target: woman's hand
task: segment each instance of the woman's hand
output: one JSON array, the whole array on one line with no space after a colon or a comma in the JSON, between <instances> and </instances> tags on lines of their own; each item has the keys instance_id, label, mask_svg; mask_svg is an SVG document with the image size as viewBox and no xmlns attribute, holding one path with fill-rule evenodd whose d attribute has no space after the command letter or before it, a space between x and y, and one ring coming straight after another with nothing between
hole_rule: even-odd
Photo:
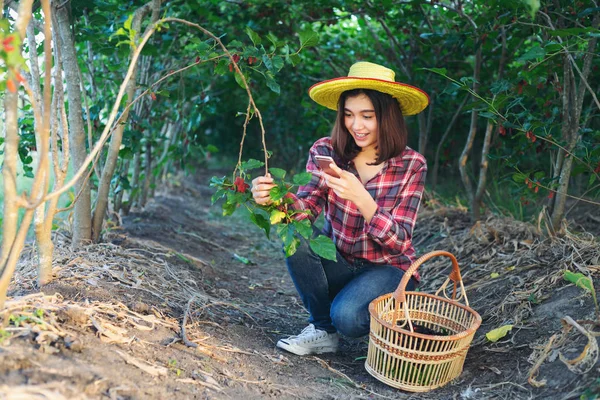
<instances>
[{"instance_id":1,"label":"woman's hand","mask_svg":"<svg viewBox=\"0 0 600 400\"><path fill-rule=\"evenodd\" d=\"M362 182L352 173L343 170L333 163L329 166L341 177L337 178L324 172L323 173L327 186L333 190L337 196L343 199L348 200L355 204L365 219L368 224L376 211L378 206L364 186Z\"/></svg>"},{"instance_id":2,"label":"woman's hand","mask_svg":"<svg viewBox=\"0 0 600 400\"><path fill-rule=\"evenodd\" d=\"M252 186L251 190L254 199L257 204L262 205L269 205L272 201L270 197L270 190L276 186L273 182L273 178L268 174L265 176L260 176L252 180Z\"/></svg>"},{"instance_id":3,"label":"woman's hand","mask_svg":"<svg viewBox=\"0 0 600 400\"><path fill-rule=\"evenodd\" d=\"M343 170L333 163L329 166L339 175L339 179L323 171L323 176L328 187L334 190L338 197L357 203L357 200L365 196L370 196L361 181L352 173Z\"/></svg>"}]
</instances>

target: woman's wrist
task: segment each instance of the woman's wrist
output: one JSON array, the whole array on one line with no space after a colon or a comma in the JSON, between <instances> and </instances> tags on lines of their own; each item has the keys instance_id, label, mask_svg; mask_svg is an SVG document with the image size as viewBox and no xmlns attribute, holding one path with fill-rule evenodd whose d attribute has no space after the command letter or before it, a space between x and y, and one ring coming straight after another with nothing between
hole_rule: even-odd
<instances>
[{"instance_id":1,"label":"woman's wrist","mask_svg":"<svg viewBox=\"0 0 600 400\"><path fill-rule=\"evenodd\" d=\"M371 221L377 210L378 206L374 199L370 195L369 193L365 191L366 195L361 196L355 204L363 216L367 224Z\"/></svg>"}]
</instances>

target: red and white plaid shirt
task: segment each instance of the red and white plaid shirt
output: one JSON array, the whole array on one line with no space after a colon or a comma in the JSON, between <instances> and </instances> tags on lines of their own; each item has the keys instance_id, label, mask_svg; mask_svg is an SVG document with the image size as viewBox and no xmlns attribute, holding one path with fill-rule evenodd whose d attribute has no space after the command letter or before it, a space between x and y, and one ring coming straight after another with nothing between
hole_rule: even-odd
<instances>
[{"instance_id":1,"label":"red and white plaid shirt","mask_svg":"<svg viewBox=\"0 0 600 400\"><path fill-rule=\"evenodd\" d=\"M337 196L333 190L328 188L314 159L315 155L330 155L339 167L352 173L358 177L358 173L352 161L346 165L334 154L330 136L316 140L310 150L306 170L314 174L310 183L299 188L297 194L292 196L294 200L292 207L296 210L310 210L312 214L308 217L313 223L324 208L325 225L324 233L332 239L340 253L350 262L361 261L384 265L391 265L407 270L417 257L412 242L412 235L423 191L427 169L426 160L421 154L407 147L401 155L387 160L379 173L366 183L365 187L379 207L368 224L354 203ZM419 276L415 273L415 278L419 281Z\"/></svg>"}]
</instances>

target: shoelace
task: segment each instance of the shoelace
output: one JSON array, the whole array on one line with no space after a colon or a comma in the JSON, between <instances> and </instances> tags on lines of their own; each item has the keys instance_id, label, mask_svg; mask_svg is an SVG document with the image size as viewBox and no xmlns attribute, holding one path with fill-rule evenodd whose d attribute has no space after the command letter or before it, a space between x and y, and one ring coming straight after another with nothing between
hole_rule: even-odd
<instances>
[{"instance_id":1,"label":"shoelace","mask_svg":"<svg viewBox=\"0 0 600 400\"><path fill-rule=\"evenodd\" d=\"M313 324L310 324L302 330L300 334L292 338L292 339L300 341L306 341L307 338L312 335L316 335L317 333L316 329ZM324 335L321 335L311 338L311 342L322 337Z\"/></svg>"}]
</instances>

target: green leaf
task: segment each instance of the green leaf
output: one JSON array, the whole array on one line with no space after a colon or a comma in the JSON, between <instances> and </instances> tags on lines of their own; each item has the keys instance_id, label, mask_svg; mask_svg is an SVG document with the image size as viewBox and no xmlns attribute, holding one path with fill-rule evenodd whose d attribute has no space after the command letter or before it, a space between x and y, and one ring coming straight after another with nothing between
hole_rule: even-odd
<instances>
[{"instance_id":1,"label":"green leaf","mask_svg":"<svg viewBox=\"0 0 600 400\"><path fill-rule=\"evenodd\" d=\"M447 69L445 68L422 68L420 69L432 72L433 72L442 76L447 77Z\"/></svg>"},{"instance_id":2,"label":"green leaf","mask_svg":"<svg viewBox=\"0 0 600 400\"><path fill-rule=\"evenodd\" d=\"M300 173L293 176L293 183L299 186L305 185L309 183L311 181L312 177L312 173L308 172L302 172L304 173Z\"/></svg>"},{"instance_id":3,"label":"green leaf","mask_svg":"<svg viewBox=\"0 0 600 400\"><path fill-rule=\"evenodd\" d=\"M270 190L270 194L271 200L276 201L277 201L283 198L288 192L288 191L284 189L279 186L275 186Z\"/></svg>"},{"instance_id":4,"label":"green leaf","mask_svg":"<svg viewBox=\"0 0 600 400\"><path fill-rule=\"evenodd\" d=\"M242 79L241 75L236 72L234 74L235 80L241 88L246 89L246 86L243 80ZM248 79L246 76L246 80Z\"/></svg>"},{"instance_id":5,"label":"green leaf","mask_svg":"<svg viewBox=\"0 0 600 400\"><path fill-rule=\"evenodd\" d=\"M506 80L502 79L492 83L490 90L494 96L502 92L505 92L511 89L511 83Z\"/></svg>"},{"instance_id":6,"label":"green leaf","mask_svg":"<svg viewBox=\"0 0 600 400\"><path fill-rule=\"evenodd\" d=\"M496 342L507 335L509 331L511 331L513 327L513 325L504 325L504 326L494 329L486 333L486 337L489 341L494 342Z\"/></svg>"},{"instance_id":7,"label":"green leaf","mask_svg":"<svg viewBox=\"0 0 600 400\"><path fill-rule=\"evenodd\" d=\"M317 238L311 239L309 243L311 248L315 253L321 257L329 260L336 261L336 247L331 239L323 235L319 235Z\"/></svg>"},{"instance_id":8,"label":"green leaf","mask_svg":"<svg viewBox=\"0 0 600 400\"><path fill-rule=\"evenodd\" d=\"M598 30L594 28L589 27L591 28L572 28L566 29L550 30L549 33L553 36L565 37L570 36L574 36L582 34L587 34L595 32L596 32L597 34Z\"/></svg>"},{"instance_id":9,"label":"green leaf","mask_svg":"<svg viewBox=\"0 0 600 400\"><path fill-rule=\"evenodd\" d=\"M279 95L280 93L280 86L269 73L265 75L266 79L266 83L268 88L272 91Z\"/></svg>"},{"instance_id":10,"label":"green leaf","mask_svg":"<svg viewBox=\"0 0 600 400\"><path fill-rule=\"evenodd\" d=\"M299 55L295 54L292 54L288 56L288 58L289 62L294 66L298 65L301 61L301 57Z\"/></svg>"},{"instance_id":11,"label":"green leaf","mask_svg":"<svg viewBox=\"0 0 600 400\"><path fill-rule=\"evenodd\" d=\"M280 71L283 68L284 64L284 60L281 56L277 55L272 58L273 69L274 68L276 72Z\"/></svg>"},{"instance_id":12,"label":"green leaf","mask_svg":"<svg viewBox=\"0 0 600 400\"><path fill-rule=\"evenodd\" d=\"M525 181L526 177L524 174L520 173L516 173L512 175L513 182L514 181L518 183L522 183Z\"/></svg>"},{"instance_id":13,"label":"green leaf","mask_svg":"<svg viewBox=\"0 0 600 400\"><path fill-rule=\"evenodd\" d=\"M249 159L248 161L242 162L240 167L243 172L244 170L244 172L259 168L263 166L264 166L264 162L254 159Z\"/></svg>"},{"instance_id":14,"label":"green leaf","mask_svg":"<svg viewBox=\"0 0 600 400\"><path fill-rule=\"evenodd\" d=\"M546 53L545 49L544 49L538 45L536 45L530 49L525 53L518 58L517 61L522 62L535 59L542 58L546 55Z\"/></svg>"},{"instance_id":15,"label":"green leaf","mask_svg":"<svg viewBox=\"0 0 600 400\"><path fill-rule=\"evenodd\" d=\"M317 45L319 41L319 37L317 33L309 29L298 33L299 37L300 43L301 48L308 47L316 46Z\"/></svg>"},{"instance_id":16,"label":"green leaf","mask_svg":"<svg viewBox=\"0 0 600 400\"><path fill-rule=\"evenodd\" d=\"M124 27L127 31L131 30L132 21L134 16L134 14L130 14L128 18L124 23Z\"/></svg>"},{"instance_id":17,"label":"green leaf","mask_svg":"<svg viewBox=\"0 0 600 400\"><path fill-rule=\"evenodd\" d=\"M576 273L566 270L565 270L563 275L564 279L570 282L583 289L590 291L591 293L595 293L595 291L591 279L581 273Z\"/></svg>"},{"instance_id":18,"label":"green leaf","mask_svg":"<svg viewBox=\"0 0 600 400\"><path fill-rule=\"evenodd\" d=\"M269 238L270 240L270 228L271 230L270 222L261 214L255 213L251 213L250 216L251 221L260 228L264 230L268 240Z\"/></svg>"},{"instance_id":19,"label":"green leaf","mask_svg":"<svg viewBox=\"0 0 600 400\"><path fill-rule=\"evenodd\" d=\"M225 216L232 215L235 211L237 207L237 204L228 202L224 202L222 206L222 215Z\"/></svg>"},{"instance_id":20,"label":"green leaf","mask_svg":"<svg viewBox=\"0 0 600 400\"><path fill-rule=\"evenodd\" d=\"M297 221L293 221L293 224L299 234L306 239L309 239L312 235L312 225L308 219L302 219L304 220Z\"/></svg>"},{"instance_id":21,"label":"green leaf","mask_svg":"<svg viewBox=\"0 0 600 400\"><path fill-rule=\"evenodd\" d=\"M290 243L285 245L284 248L286 257L289 257L293 255L297 250L298 245L300 244L300 240L297 238L293 238L291 242Z\"/></svg>"},{"instance_id":22,"label":"green leaf","mask_svg":"<svg viewBox=\"0 0 600 400\"><path fill-rule=\"evenodd\" d=\"M215 205L214 204L215 202L224 197L224 196L227 191L226 189L218 189L211 197L211 204Z\"/></svg>"},{"instance_id":23,"label":"green leaf","mask_svg":"<svg viewBox=\"0 0 600 400\"><path fill-rule=\"evenodd\" d=\"M261 39L259 35L249 27L246 27L246 32L249 37L255 46L257 46L261 44Z\"/></svg>"},{"instance_id":24,"label":"green leaf","mask_svg":"<svg viewBox=\"0 0 600 400\"><path fill-rule=\"evenodd\" d=\"M277 226L277 233L280 238L284 244L286 246L291 244L294 238L295 230L295 228L293 224L280 224L278 225Z\"/></svg>"},{"instance_id":25,"label":"green leaf","mask_svg":"<svg viewBox=\"0 0 600 400\"><path fill-rule=\"evenodd\" d=\"M274 68L273 67L272 61L267 54L266 54L262 56L262 60L266 68L270 71ZM265 77L267 77L268 78L266 74ZM272 79L272 74L271 77Z\"/></svg>"},{"instance_id":26,"label":"green leaf","mask_svg":"<svg viewBox=\"0 0 600 400\"><path fill-rule=\"evenodd\" d=\"M286 175L286 171L282 169L278 168L269 168L269 171L274 178L280 179L284 179L285 175Z\"/></svg>"},{"instance_id":27,"label":"green leaf","mask_svg":"<svg viewBox=\"0 0 600 400\"><path fill-rule=\"evenodd\" d=\"M280 42L276 36L271 32L270 31L267 35L267 39L273 44L275 48L280 47Z\"/></svg>"},{"instance_id":28,"label":"green leaf","mask_svg":"<svg viewBox=\"0 0 600 400\"><path fill-rule=\"evenodd\" d=\"M534 19L536 14L540 7L540 1L538 0L522 0L523 3L529 8L529 12L532 20L533 19Z\"/></svg>"}]
</instances>

